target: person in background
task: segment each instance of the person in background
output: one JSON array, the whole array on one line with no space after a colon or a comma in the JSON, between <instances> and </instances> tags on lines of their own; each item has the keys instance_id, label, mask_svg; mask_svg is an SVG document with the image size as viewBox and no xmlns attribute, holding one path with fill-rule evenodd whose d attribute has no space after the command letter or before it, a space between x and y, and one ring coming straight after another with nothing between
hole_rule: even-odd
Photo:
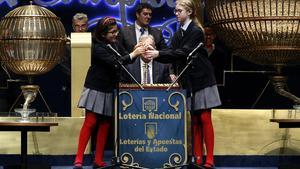
<instances>
[{"instance_id":1,"label":"person in background","mask_svg":"<svg viewBox=\"0 0 300 169\"><path fill-rule=\"evenodd\" d=\"M226 58L230 58L230 53L226 48L225 44L222 43L222 42L217 36L214 32L214 31L211 26L207 26L203 29L205 30L205 46L208 52L209 58L209 59L214 67L215 72L216 80L218 84L223 84L224 82L224 72L226 69L226 68L230 69L230 60Z\"/></svg>"},{"instance_id":2,"label":"person in background","mask_svg":"<svg viewBox=\"0 0 300 169\"><path fill-rule=\"evenodd\" d=\"M160 29L153 27L150 26L153 10L150 4L146 3L141 3L136 6L135 11L136 19L134 24L129 26L125 26L121 29L119 37L119 41L122 46L129 52L132 51L142 35L152 35L154 38L156 48L159 50L166 48L167 48L167 46L163 37L162 32ZM176 77L172 65L168 65L169 69L169 74L172 81L175 81Z\"/></svg>"},{"instance_id":3,"label":"person in background","mask_svg":"<svg viewBox=\"0 0 300 169\"><path fill-rule=\"evenodd\" d=\"M82 32L87 32L88 30L88 17L86 14L82 13L77 13L73 16L72 20L72 24L73 32L79 33ZM66 47L65 54L62 58L60 64L60 65L62 68L64 73L66 74L70 77L71 75L71 54L70 43L67 43ZM70 78L69 79L70 82Z\"/></svg>"},{"instance_id":4,"label":"person in background","mask_svg":"<svg viewBox=\"0 0 300 169\"><path fill-rule=\"evenodd\" d=\"M109 45L123 55L118 60L124 64L127 64L131 62L138 56L144 53L145 50L143 46L137 46L135 50L129 54L120 46L116 42L119 31L118 29L116 20L111 17L105 17L99 20L92 35L93 39L91 62L85 81L84 87L79 100L78 107L85 108L86 112L85 119L82 127L80 133L77 154L74 163L74 169L82 169L83 161L83 155L87 144L94 129L97 128L96 147L93 168L97 168L106 166L106 164L103 160L104 149L108 135L109 128L112 123L114 109L113 98L113 92L118 83L120 67L116 61L115 55L109 47Z\"/></svg>"},{"instance_id":5,"label":"person in background","mask_svg":"<svg viewBox=\"0 0 300 169\"><path fill-rule=\"evenodd\" d=\"M214 51L215 49L214 39L215 41L216 35L214 33L212 28L210 27L206 27L204 28L205 36L205 46L208 52L209 57Z\"/></svg>"},{"instance_id":6,"label":"person in background","mask_svg":"<svg viewBox=\"0 0 300 169\"><path fill-rule=\"evenodd\" d=\"M74 32L87 32L88 28L88 18L86 14L82 13L76 13L73 17L72 21L72 25Z\"/></svg>"},{"instance_id":7,"label":"person in background","mask_svg":"<svg viewBox=\"0 0 300 169\"><path fill-rule=\"evenodd\" d=\"M68 75L67 82L70 83L71 79L71 51L70 42L67 42L65 49L65 54L63 55L59 64L63 72L67 77ZM72 24L73 32L87 32L88 28L88 18L86 14L82 13L77 13L73 16L72 20Z\"/></svg>"},{"instance_id":8,"label":"person in background","mask_svg":"<svg viewBox=\"0 0 300 169\"><path fill-rule=\"evenodd\" d=\"M176 0L176 7L174 11L175 15L181 26L172 39L171 45L170 49L161 50L157 50L150 46L146 52L146 56L152 59L163 62L173 62L177 60L177 63L183 63L178 67L182 70L191 58L193 61L186 73L184 78L181 81L184 88L186 88L189 94L188 103L192 119L193 148L195 159L195 163L198 165L202 165L203 168L210 169L214 168L214 159L213 155L214 145L214 133L211 115L211 108L221 105L221 103L217 87L213 67L209 60L207 50L201 47L192 55L194 56L190 58L189 55L200 43L204 43L204 33L203 28L196 16L196 6L194 0ZM203 150L204 144L206 149L206 160L203 159Z\"/></svg>"}]
</instances>

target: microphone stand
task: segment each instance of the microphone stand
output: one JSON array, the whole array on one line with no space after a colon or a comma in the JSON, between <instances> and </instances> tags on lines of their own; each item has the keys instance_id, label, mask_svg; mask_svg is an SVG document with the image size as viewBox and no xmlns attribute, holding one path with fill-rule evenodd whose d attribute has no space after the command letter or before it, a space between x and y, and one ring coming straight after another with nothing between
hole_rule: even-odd
<instances>
[{"instance_id":1,"label":"microphone stand","mask_svg":"<svg viewBox=\"0 0 300 169\"><path fill-rule=\"evenodd\" d=\"M122 57L109 43L107 46L107 47L111 49L110 50L114 52L116 55L113 55L114 59L122 69L125 70L125 71L134 81L143 91L144 89L144 88L134 77L127 69L120 61L119 58Z\"/></svg>"},{"instance_id":2,"label":"microphone stand","mask_svg":"<svg viewBox=\"0 0 300 169\"><path fill-rule=\"evenodd\" d=\"M187 58L187 61L189 61L182 71L180 73L175 80L166 90L167 91L169 91L178 80L187 69L191 64L192 64L193 60L197 58L197 56L193 54L198 50L198 49L204 46L204 45L201 41L196 48L195 46L195 48L191 51L193 52L190 52Z\"/></svg>"},{"instance_id":3,"label":"microphone stand","mask_svg":"<svg viewBox=\"0 0 300 169\"><path fill-rule=\"evenodd\" d=\"M120 158L117 153L119 152L118 148L119 142L119 133L118 129L119 123L118 125L119 119L118 121L119 109L119 89L120 73L122 69L134 80L136 84L138 84L141 89L144 90L143 86L139 83L127 69L118 58L122 57L110 44L106 46L108 47L115 53L112 55L114 60L117 64L116 66L120 66L122 68L118 70L116 89L117 98L116 101L117 107L115 111L117 116L115 122L116 123L115 127L118 127L114 130L118 133L115 133L116 139L114 143L114 150L115 155L111 160L111 165L110 165L103 167L99 167L99 169L114 168L128 168L143 169L147 169L143 167L134 166L126 164L123 164Z\"/></svg>"},{"instance_id":4,"label":"microphone stand","mask_svg":"<svg viewBox=\"0 0 300 169\"><path fill-rule=\"evenodd\" d=\"M186 71L197 57L197 56L194 55L192 56L189 55L187 59L188 61L188 62L184 68L177 77L174 82L170 84L168 88L165 90L168 91L173 87L175 83L177 83L179 79L183 74L183 73L187 72Z\"/></svg>"},{"instance_id":5,"label":"microphone stand","mask_svg":"<svg viewBox=\"0 0 300 169\"><path fill-rule=\"evenodd\" d=\"M172 88L172 87L179 79L186 71L190 66L193 63L194 59L197 59L197 53L196 55L192 55L194 52L195 51L191 52L187 58L188 62L184 68L180 73L172 84L170 84L170 86L165 90L168 91ZM200 166L195 163L194 152L193 148L192 147L192 155L192 159L190 163L182 166L181 167L185 166L189 166L189 168L192 167L190 168L197 167L195 168L205 169L204 167ZM191 111L194 111L194 105L195 99L193 93L191 93ZM193 135L194 130L193 132L193 127L191 127L191 131ZM192 146L193 147L194 143L194 142L192 137Z\"/></svg>"},{"instance_id":6,"label":"microphone stand","mask_svg":"<svg viewBox=\"0 0 300 169\"><path fill-rule=\"evenodd\" d=\"M177 83L179 79L191 64L192 64L193 60L194 59L190 59L190 60L184 68L177 77L174 82L170 84L168 88L165 90L168 91L173 87L175 83Z\"/></svg>"},{"instance_id":7,"label":"microphone stand","mask_svg":"<svg viewBox=\"0 0 300 169\"><path fill-rule=\"evenodd\" d=\"M139 83L136 79L128 70L122 63L120 63L123 70L125 70L126 73L130 76L133 81L134 79L134 81L140 88L140 89L144 90L144 87L140 84L142 83ZM119 60L118 62L120 62Z\"/></svg>"}]
</instances>

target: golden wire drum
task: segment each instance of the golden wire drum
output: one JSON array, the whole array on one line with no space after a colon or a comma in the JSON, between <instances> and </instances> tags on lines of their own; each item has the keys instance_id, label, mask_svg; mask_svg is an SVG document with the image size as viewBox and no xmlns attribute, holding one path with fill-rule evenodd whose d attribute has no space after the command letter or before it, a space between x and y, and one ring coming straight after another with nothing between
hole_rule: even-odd
<instances>
[{"instance_id":1,"label":"golden wire drum","mask_svg":"<svg viewBox=\"0 0 300 169\"><path fill-rule=\"evenodd\" d=\"M291 65L298 65L300 62L300 30L299 26L300 18L300 0L207 0L206 4L208 15L213 27L217 30L216 32L221 39L223 39L228 46L233 49L233 54L241 57L256 64L280 67Z\"/></svg>"},{"instance_id":2,"label":"golden wire drum","mask_svg":"<svg viewBox=\"0 0 300 169\"><path fill-rule=\"evenodd\" d=\"M19 7L9 12L0 22L0 53L1 61L12 71L17 74L26 75L36 75L45 73L52 69L57 64L64 53L66 38L64 27L59 18L53 13L45 8L31 4Z\"/></svg>"}]
</instances>

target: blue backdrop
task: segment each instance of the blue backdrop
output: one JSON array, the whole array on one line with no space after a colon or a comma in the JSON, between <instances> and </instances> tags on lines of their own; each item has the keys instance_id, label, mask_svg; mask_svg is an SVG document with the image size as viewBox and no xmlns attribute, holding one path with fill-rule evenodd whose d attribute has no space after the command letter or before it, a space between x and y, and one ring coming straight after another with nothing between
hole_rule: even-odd
<instances>
[{"instance_id":1,"label":"blue backdrop","mask_svg":"<svg viewBox=\"0 0 300 169\"><path fill-rule=\"evenodd\" d=\"M151 24L152 26L161 28L166 39L167 42L176 29L176 25L177 26L175 17L173 13L173 10L175 6L174 0L163 0L159 1L153 0L89 0L33 0L33 4L45 7L55 13L59 17L64 24L68 35L72 30L71 23L72 25L72 16L78 12L82 12L88 14L90 27L91 30L98 20L104 16L111 16L116 18L120 26L133 24L135 19L135 7L138 3L142 2L146 2L150 4L154 8L152 21ZM30 3L25 1L11 0L0 0L0 16L3 16L11 10L17 7L23 5Z\"/></svg>"}]
</instances>

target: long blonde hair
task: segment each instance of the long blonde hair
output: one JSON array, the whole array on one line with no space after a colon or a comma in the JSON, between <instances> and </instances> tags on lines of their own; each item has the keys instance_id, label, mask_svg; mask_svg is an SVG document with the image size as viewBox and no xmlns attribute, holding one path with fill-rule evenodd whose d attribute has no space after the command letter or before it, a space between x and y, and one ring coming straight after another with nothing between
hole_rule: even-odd
<instances>
[{"instance_id":1,"label":"long blonde hair","mask_svg":"<svg viewBox=\"0 0 300 169\"><path fill-rule=\"evenodd\" d=\"M204 30L200 20L198 19L200 11L199 12L200 8L200 5L195 2L197 0L176 0L176 4L179 5L183 6L186 10L189 10L193 12L191 13L190 17L196 25L198 25L202 30L202 31Z\"/></svg>"}]
</instances>

